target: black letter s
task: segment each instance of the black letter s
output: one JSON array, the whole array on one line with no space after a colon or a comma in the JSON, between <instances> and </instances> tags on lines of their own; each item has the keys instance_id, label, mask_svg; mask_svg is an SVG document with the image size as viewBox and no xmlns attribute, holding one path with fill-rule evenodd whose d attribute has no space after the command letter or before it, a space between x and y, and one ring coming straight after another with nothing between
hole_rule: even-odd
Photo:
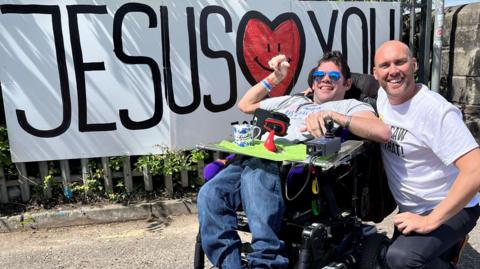
<instances>
[{"instance_id":1,"label":"black letter s","mask_svg":"<svg viewBox=\"0 0 480 269\"><path fill-rule=\"evenodd\" d=\"M135 3L127 3L120 7L115 14L113 24L113 31L114 51L119 60L127 64L147 64L151 70L153 82L155 103L154 108L154 113L151 118L141 121L135 121L131 120L127 109L121 109L119 112L121 121L125 128L133 130L142 129L147 129L156 126L161 121L163 113L160 71L158 65L153 59L145 56L131 56L127 55L123 52L122 35L122 26L125 15L130 12L141 12L147 14L149 18L149 28L153 28L157 26L157 19L154 10L145 4Z\"/></svg>"},{"instance_id":2,"label":"black letter s","mask_svg":"<svg viewBox=\"0 0 480 269\"><path fill-rule=\"evenodd\" d=\"M236 75L235 62L233 56L229 52L225 51L215 51L211 50L208 46L208 42L207 19L209 14L216 13L222 15L225 19L225 29L226 33L232 32L232 21L230 16L227 11L223 8L219 6L207 6L202 10L200 18L200 30L201 46L203 53L207 56L211 58L226 58L228 68L230 80L230 97L228 101L222 104L213 104L212 100L211 95L206 95L204 100L206 109L213 112L218 112L227 110L235 105L237 97L237 88Z\"/></svg>"}]
</instances>

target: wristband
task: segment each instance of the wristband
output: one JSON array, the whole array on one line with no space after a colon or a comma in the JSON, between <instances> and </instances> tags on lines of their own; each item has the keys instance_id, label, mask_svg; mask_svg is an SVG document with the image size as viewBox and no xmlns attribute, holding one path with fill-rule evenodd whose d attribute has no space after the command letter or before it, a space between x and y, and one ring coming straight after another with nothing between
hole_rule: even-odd
<instances>
[{"instance_id":1,"label":"wristband","mask_svg":"<svg viewBox=\"0 0 480 269\"><path fill-rule=\"evenodd\" d=\"M278 84L274 84L272 79L269 79L268 76L264 79L272 86L272 88L276 86Z\"/></svg>"},{"instance_id":2,"label":"wristband","mask_svg":"<svg viewBox=\"0 0 480 269\"><path fill-rule=\"evenodd\" d=\"M268 79L263 79L261 82L264 88L269 92L271 92L272 88L273 88L271 84L266 80Z\"/></svg>"},{"instance_id":3,"label":"wristband","mask_svg":"<svg viewBox=\"0 0 480 269\"><path fill-rule=\"evenodd\" d=\"M345 129L348 129L352 119L352 117L353 116L349 115L348 114L347 119L344 126Z\"/></svg>"}]
</instances>

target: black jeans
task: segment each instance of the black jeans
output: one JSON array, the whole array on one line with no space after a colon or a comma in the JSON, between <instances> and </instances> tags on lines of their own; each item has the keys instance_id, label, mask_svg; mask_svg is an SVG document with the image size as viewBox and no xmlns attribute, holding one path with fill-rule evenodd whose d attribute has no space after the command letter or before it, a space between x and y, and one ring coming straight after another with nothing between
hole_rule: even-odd
<instances>
[{"instance_id":1,"label":"black jeans","mask_svg":"<svg viewBox=\"0 0 480 269\"><path fill-rule=\"evenodd\" d=\"M387 263L391 269L418 268L434 268L436 269L451 268L450 264L439 257L452 247L468 234L475 226L480 214L480 205L468 208L465 208L429 234L415 234L403 235L395 228L393 239L394 240L388 250L386 256Z\"/></svg>"}]
</instances>

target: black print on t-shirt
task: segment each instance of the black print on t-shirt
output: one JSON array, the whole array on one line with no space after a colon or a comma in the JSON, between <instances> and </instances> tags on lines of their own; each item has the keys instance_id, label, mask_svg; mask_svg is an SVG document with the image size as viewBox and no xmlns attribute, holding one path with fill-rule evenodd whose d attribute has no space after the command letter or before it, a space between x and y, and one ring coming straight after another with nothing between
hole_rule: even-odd
<instances>
[{"instance_id":1,"label":"black print on t-shirt","mask_svg":"<svg viewBox=\"0 0 480 269\"><path fill-rule=\"evenodd\" d=\"M403 146L401 146L398 142L404 141L403 140L408 131L405 129L399 127L393 126L391 126L391 132L392 134L390 140L383 146L386 150L391 152L398 156L403 158L404 157L404 153Z\"/></svg>"}]
</instances>

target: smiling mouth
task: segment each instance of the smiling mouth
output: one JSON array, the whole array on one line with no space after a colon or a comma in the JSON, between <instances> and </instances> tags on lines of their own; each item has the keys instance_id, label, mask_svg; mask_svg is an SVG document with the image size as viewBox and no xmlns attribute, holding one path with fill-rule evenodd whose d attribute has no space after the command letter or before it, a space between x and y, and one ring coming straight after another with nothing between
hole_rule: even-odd
<instances>
[{"instance_id":1,"label":"smiling mouth","mask_svg":"<svg viewBox=\"0 0 480 269\"><path fill-rule=\"evenodd\" d=\"M331 86L319 86L317 89L322 92L329 92L333 91L334 88Z\"/></svg>"},{"instance_id":2,"label":"smiling mouth","mask_svg":"<svg viewBox=\"0 0 480 269\"><path fill-rule=\"evenodd\" d=\"M258 56L255 56L254 61L263 69L269 72L274 72L274 70L270 68L265 66L259 61ZM289 58L286 60L289 64L291 62L291 58Z\"/></svg>"},{"instance_id":3,"label":"smiling mouth","mask_svg":"<svg viewBox=\"0 0 480 269\"><path fill-rule=\"evenodd\" d=\"M396 85L400 85L403 81L403 79L391 79L393 80L389 80L388 83L391 84Z\"/></svg>"}]
</instances>

